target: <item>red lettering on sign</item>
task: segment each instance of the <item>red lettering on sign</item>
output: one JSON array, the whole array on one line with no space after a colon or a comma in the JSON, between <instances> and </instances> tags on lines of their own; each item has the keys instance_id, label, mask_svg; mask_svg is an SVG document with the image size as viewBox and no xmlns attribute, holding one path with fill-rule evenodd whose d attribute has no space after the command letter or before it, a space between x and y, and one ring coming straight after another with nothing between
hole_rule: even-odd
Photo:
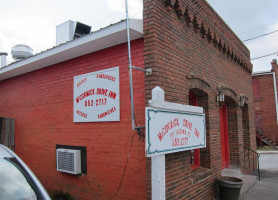
<instances>
[{"instance_id":1,"label":"red lettering on sign","mask_svg":"<svg viewBox=\"0 0 278 200\"><path fill-rule=\"evenodd\" d=\"M75 112L79 115L84 118L87 118L87 114L84 113L78 110Z\"/></svg>"},{"instance_id":2,"label":"red lettering on sign","mask_svg":"<svg viewBox=\"0 0 278 200\"><path fill-rule=\"evenodd\" d=\"M97 88L97 95L102 95L107 96L107 94L108 90L103 88Z\"/></svg>"},{"instance_id":3,"label":"red lettering on sign","mask_svg":"<svg viewBox=\"0 0 278 200\"><path fill-rule=\"evenodd\" d=\"M194 133L195 134L198 139L200 134L199 131L195 128Z\"/></svg>"},{"instance_id":4,"label":"red lettering on sign","mask_svg":"<svg viewBox=\"0 0 278 200\"><path fill-rule=\"evenodd\" d=\"M172 138L174 137L174 133L173 131L170 135L171 139Z\"/></svg>"},{"instance_id":5,"label":"red lettering on sign","mask_svg":"<svg viewBox=\"0 0 278 200\"><path fill-rule=\"evenodd\" d=\"M112 75L102 74L97 74L96 78L100 78L109 80L115 82L116 78L117 77L110 76Z\"/></svg>"},{"instance_id":6,"label":"red lettering on sign","mask_svg":"<svg viewBox=\"0 0 278 200\"><path fill-rule=\"evenodd\" d=\"M169 131L170 130L175 127L180 125L179 124L178 118L177 118L175 119L174 119L169 122L165 125L164 126L162 129L162 131L158 133L158 137L160 141L163 139L163 138Z\"/></svg>"},{"instance_id":7,"label":"red lettering on sign","mask_svg":"<svg viewBox=\"0 0 278 200\"><path fill-rule=\"evenodd\" d=\"M77 87L78 87L87 81L87 78L86 77L84 78L79 82L77 83Z\"/></svg>"},{"instance_id":8,"label":"red lettering on sign","mask_svg":"<svg viewBox=\"0 0 278 200\"><path fill-rule=\"evenodd\" d=\"M109 115L116 111L116 107L114 107L105 112L100 114L98 114L98 119L100 119Z\"/></svg>"},{"instance_id":9,"label":"red lettering on sign","mask_svg":"<svg viewBox=\"0 0 278 200\"><path fill-rule=\"evenodd\" d=\"M188 138L181 138L180 141L181 146L183 146L187 145L188 141Z\"/></svg>"},{"instance_id":10,"label":"red lettering on sign","mask_svg":"<svg viewBox=\"0 0 278 200\"><path fill-rule=\"evenodd\" d=\"M180 142L179 138L176 138L172 140L172 146L175 147L179 146L180 145L179 141Z\"/></svg>"},{"instance_id":11,"label":"red lettering on sign","mask_svg":"<svg viewBox=\"0 0 278 200\"><path fill-rule=\"evenodd\" d=\"M190 139L191 134L192 133L188 131L188 136Z\"/></svg>"},{"instance_id":12,"label":"red lettering on sign","mask_svg":"<svg viewBox=\"0 0 278 200\"><path fill-rule=\"evenodd\" d=\"M176 129L176 135L186 135L186 130L182 129L178 129L177 131Z\"/></svg>"},{"instance_id":13,"label":"red lettering on sign","mask_svg":"<svg viewBox=\"0 0 278 200\"><path fill-rule=\"evenodd\" d=\"M115 100L116 99L116 95L118 95L114 92L110 91L109 93L109 97Z\"/></svg>"},{"instance_id":14,"label":"red lettering on sign","mask_svg":"<svg viewBox=\"0 0 278 200\"><path fill-rule=\"evenodd\" d=\"M89 96L94 95L95 95L95 89L89 89L91 90L86 90L88 91L84 92L76 98L76 102L79 103L79 101L80 101Z\"/></svg>"},{"instance_id":15,"label":"red lettering on sign","mask_svg":"<svg viewBox=\"0 0 278 200\"><path fill-rule=\"evenodd\" d=\"M173 147L177 147L184 146L188 144L188 138L186 137L184 138L176 138L172 139L172 145Z\"/></svg>"},{"instance_id":16,"label":"red lettering on sign","mask_svg":"<svg viewBox=\"0 0 278 200\"><path fill-rule=\"evenodd\" d=\"M85 100L85 107L90 107L97 106L106 105L107 99L108 98L102 98L104 99L89 100Z\"/></svg>"},{"instance_id":17,"label":"red lettering on sign","mask_svg":"<svg viewBox=\"0 0 278 200\"><path fill-rule=\"evenodd\" d=\"M191 130L192 130L192 123L185 119L183 119L183 126Z\"/></svg>"}]
</instances>

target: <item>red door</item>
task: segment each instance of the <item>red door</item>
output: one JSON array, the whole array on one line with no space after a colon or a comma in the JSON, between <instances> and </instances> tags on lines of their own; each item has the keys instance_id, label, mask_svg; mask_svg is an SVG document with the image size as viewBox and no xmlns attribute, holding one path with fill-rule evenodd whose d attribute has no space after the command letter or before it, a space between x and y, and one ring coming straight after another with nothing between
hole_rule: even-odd
<instances>
[{"instance_id":1,"label":"red door","mask_svg":"<svg viewBox=\"0 0 278 200\"><path fill-rule=\"evenodd\" d=\"M229 148L228 131L227 120L228 122L227 113L227 107L228 106L224 105L220 108L220 126L221 144L221 155L222 165L222 169L230 167L229 166Z\"/></svg>"},{"instance_id":2,"label":"red door","mask_svg":"<svg viewBox=\"0 0 278 200\"><path fill-rule=\"evenodd\" d=\"M200 149L194 149L194 151L191 150L191 151L192 167L191 165L192 170L200 167ZM198 99L197 95L196 95L193 93L189 92L189 101L190 105L197 106L198 106ZM193 156L193 160L192 158Z\"/></svg>"}]
</instances>

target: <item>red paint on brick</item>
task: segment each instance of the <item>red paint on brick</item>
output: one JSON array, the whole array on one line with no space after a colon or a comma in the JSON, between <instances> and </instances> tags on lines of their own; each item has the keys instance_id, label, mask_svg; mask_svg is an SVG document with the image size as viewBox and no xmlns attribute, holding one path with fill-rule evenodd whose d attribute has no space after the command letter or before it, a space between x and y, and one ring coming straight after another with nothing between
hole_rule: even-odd
<instances>
[{"instance_id":1,"label":"red paint on brick","mask_svg":"<svg viewBox=\"0 0 278 200\"><path fill-rule=\"evenodd\" d=\"M131 127L131 120L128 61L126 44L123 44L67 61L0 82L0 89L2 96L0 100L0 115L4 117L10 117L15 119L15 150L36 174L48 191L61 190L69 193L77 199L93 200L100 191L100 199L108 199L116 194L123 175L127 158L128 162L121 187L115 199L146 199L147 192L146 185L146 160L144 152L145 144L138 140ZM73 123L73 77L79 75L109 68L120 66L120 122L80 123ZM80 176L70 175L56 171L56 164L55 150L56 144L86 146L87 150L87 174ZM144 125L144 110L145 106L144 91L144 73L135 71L133 75L134 87L135 112L137 125ZM143 40L139 39L131 43L133 60L133 65L142 68L144 67L143 52ZM132 137L133 143L130 149Z\"/></svg>"}]
</instances>

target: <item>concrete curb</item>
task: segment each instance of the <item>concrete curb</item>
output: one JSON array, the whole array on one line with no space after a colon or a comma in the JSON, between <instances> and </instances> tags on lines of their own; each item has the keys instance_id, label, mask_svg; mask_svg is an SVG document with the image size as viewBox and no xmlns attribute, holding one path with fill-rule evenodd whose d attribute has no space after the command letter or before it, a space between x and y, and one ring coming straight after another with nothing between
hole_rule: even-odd
<instances>
[{"instance_id":1,"label":"concrete curb","mask_svg":"<svg viewBox=\"0 0 278 200\"><path fill-rule=\"evenodd\" d=\"M257 153L262 154L278 154L278 150L265 151L259 150L258 149Z\"/></svg>"}]
</instances>

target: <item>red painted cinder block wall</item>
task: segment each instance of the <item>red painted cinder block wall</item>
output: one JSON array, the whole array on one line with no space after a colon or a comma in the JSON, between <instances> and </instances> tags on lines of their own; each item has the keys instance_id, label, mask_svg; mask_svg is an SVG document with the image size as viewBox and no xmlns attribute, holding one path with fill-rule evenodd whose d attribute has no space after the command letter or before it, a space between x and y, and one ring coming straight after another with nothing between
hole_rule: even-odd
<instances>
[{"instance_id":1,"label":"red painted cinder block wall","mask_svg":"<svg viewBox=\"0 0 278 200\"><path fill-rule=\"evenodd\" d=\"M127 48L126 43L61 63L6 80L0 82L0 116L15 119L15 151L27 164L39 178L48 191L61 190L69 193L77 199L119 199L146 199L146 171L144 149L144 142L140 141L137 135L131 128L131 118ZM78 123L73 123L73 80L74 76L105 69L116 66L120 67L120 122ZM87 173L80 176L70 175L56 171L56 144L79 146L85 146L87 150ZM138 126L144 125L144 109L145 105L144 90L144 72L133 70L135 110L136 122ZM144 67L143 46L143 39L131 42L131 48L133 65L142 68Z\"/></svg>"}]
</instances>

